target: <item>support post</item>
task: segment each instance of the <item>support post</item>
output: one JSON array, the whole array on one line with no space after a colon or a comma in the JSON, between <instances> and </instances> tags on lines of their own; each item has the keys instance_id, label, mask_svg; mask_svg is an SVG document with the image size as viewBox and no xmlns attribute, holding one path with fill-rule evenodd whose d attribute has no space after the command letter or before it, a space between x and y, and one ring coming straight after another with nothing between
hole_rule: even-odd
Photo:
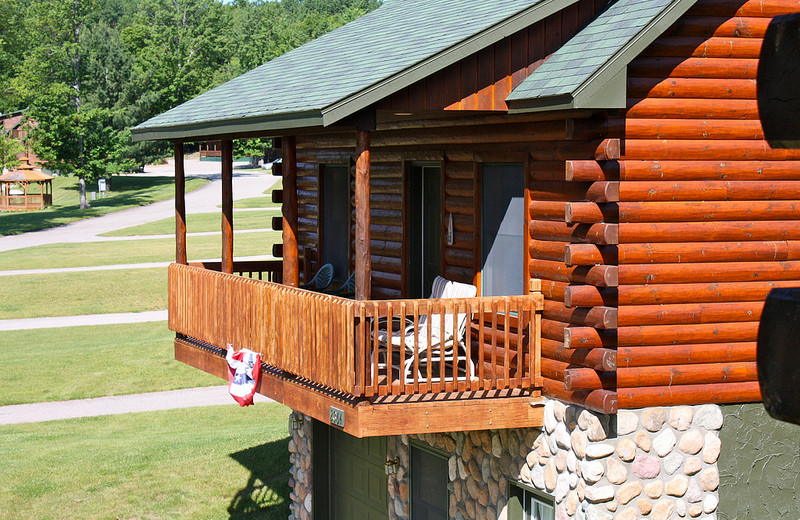
<instances>
[{"instance_id":1,"label":"support post","mask_svg":"<svg viewBox=\"0 0 800 520\"><path fill-rule=\"evenodd\" d=\"M370 300L371 288L370 224L370 145L371 133L367 130L357 130L357 137L355 183L356 225L355 248L355 299L360 300Z\"/></svg>"},{"instance_id":2,"label":"support post","mask_svg":"<svg viewBox=\"0 0 800 520\"><path fill-rule=\"evenodd\" d=\"M176 250L176 263L187 265L186 233L185 183L184 147L182 142L174 142L175 158L175 198Z\"/></svg>"},{"instance_id":3,"label":"support post","mask_svg":"<svg viewBox=\"0 0 800 520\"><path fill-rule=\"evenodd\" d=\"M282 142L283 202L282 206L283 220L283 231L282 235L283 245L283 284L295 287L299 286L299 252L297 239L298 217L297 188L296 183L297 173L296 150L296 140L294 136L284 136Z\"/></svg>"},{"instance_id":4,"label":"support post","mask_svg":"<svg viewBox=\"0 0 800 520\"><path fill-rule=\"evenodd\" d=\"M232 140L223 140L221 143L221 163L222 191L222 254L221 271L224 273L232 274L233 270L233 196L232 181L233 165Z\"/></svg>"}]
</instances>

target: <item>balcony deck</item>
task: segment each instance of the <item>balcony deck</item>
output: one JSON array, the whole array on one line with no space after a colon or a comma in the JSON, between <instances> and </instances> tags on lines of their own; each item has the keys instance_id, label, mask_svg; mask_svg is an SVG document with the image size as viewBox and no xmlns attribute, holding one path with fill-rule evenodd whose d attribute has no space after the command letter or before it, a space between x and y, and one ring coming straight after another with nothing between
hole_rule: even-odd
<instances>
[{"instance_id":1,"label":"balcony deck","mask_svg":"<svg viewBox=\"0 0 800 520\"><path fill-rule=\"evenodd\" d=\"M253 264L235 263L234 272L247 273L249 277L217 272L212 265L171 265L169 269L169 327L179 335L175 342L176 359L221 377L226 377L225 345L257 351L262 355L262 378L258 392L324 422L336 424L355 436L537 426L541 426L541 292L520 296L464 298L436 300L353 300L279 285L281 261ZM460 342L444 333L438 342L435 332L448 330L466 329Z\"/></svg>"}]
</instances>

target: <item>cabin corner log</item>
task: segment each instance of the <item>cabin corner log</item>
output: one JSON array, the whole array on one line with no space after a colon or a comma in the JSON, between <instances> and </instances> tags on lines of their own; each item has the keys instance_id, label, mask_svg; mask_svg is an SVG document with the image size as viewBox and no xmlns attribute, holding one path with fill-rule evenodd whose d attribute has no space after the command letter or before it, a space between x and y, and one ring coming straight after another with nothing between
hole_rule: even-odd
<instances>
[{"instance_id":1,"label":"cabin corner log","mask_svg":"<svg viewBox=\"0 0 800 520\"><path fill-rule=\"evenodd\" d=\"M569 367L564 370L564 388L568 391L588 391L604 389L605 390L614 390L617 384L617 376L615 372L601 372L593 369L580 367Z\"/></svg>"},{"instance_id":2,"label":"cabin corner log","mask_svg":"<svg viewBox=\"0 0 800 520\"><path fill-rule=\"evenodd\" d=\"M563 340L565 349L591 349L611 347L615 347L617 343L616 331L609 331L599 330L593 327L581 326L567 326L563 331Z\"/></svg>"},{"instance_id":3,"label":"cabin corner log","mask_svg":"<svg viewBox=\"0 0 800 520\"><path fill-rule=\"evenodd\" d=\"M619 244L620 230L619 224L580 224L570 225L563 222L553 222L541 220L533 220L528 224L530 237L537 240L554 240L570 242L570 241L605 245Z\"/></svg>"},{"instance_id":4,"label":"cabin corner log","mask_svg":"<svg viewBox=\"0 0 800 520\"><path fill-rule=\"evenodd\" d=\"M584 182L617 181L715 181L790 181L797 180L797 160L698 160L694 161L671 159L658 160L646 159L642 160L596 161L592 160L569 160L565 162L565 177L567 181ZM624 192L626 184L622 184L620 188Z\"/></svg>"},{"instance_id":5,"label":"cabin corner log","mask_svg":"<svg viewBox=\"0 0 800 520\"><path fill-rule=\"evenodd\" d=\"M562 381L544 378L543 391L544 395L567 402L573 403L586 408L590 410L605 414L614 414L618 411L617 392L610 390L598 390L587 392L566 391Z\"/></svg>"},{"instance_id":6,"label":"cabin corner log","mask_svg":"<svg viewBox=\"0 0 800 520\"><path fill-rule=\"evenodd\" d=\"M605 348L577 349L567 349L562 342L555 341L547 339L542 339L542 356L554 360L600 371L613 372L617 367L617 354L616 350Z\"/></svg>"}]
</instances>

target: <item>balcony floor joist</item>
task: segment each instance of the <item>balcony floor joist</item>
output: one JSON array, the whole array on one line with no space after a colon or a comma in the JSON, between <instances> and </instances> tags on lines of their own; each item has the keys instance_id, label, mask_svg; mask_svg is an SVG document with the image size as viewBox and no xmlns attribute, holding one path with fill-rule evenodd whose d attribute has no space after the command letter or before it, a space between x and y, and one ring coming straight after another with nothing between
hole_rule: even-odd
<instances>
[{"instance_id":1,"label":"balcony floor joist","mask_svg":"<svg viewBox=\"0 0 800 520\"><path fill-rule=\"evenodd\" d=\"M392 435L516 428L539 427L543 426L543 403L540 395L511 392L443 394L379 397L368 399L356 399L298 378L288 377L279 370L263 366L257 392L317 420L333 426L331 418L339 409L344 418L343 431L356 437L368 437ZM175 338L175 359L198 369L227 380L227 364L224 350L214 347L201 346L187 339Z\"/></svg>"}]
</instances>

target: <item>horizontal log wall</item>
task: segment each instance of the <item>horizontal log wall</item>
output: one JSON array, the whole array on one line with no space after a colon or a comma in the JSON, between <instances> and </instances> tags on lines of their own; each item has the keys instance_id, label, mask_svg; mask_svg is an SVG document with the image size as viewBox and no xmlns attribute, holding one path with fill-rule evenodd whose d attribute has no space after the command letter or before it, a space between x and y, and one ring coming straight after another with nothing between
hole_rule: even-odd
<instances>
[{"instance_id":1,"label":"horizontal log wall","mask_svg":"<svg viewBox=\"0 0 800 520\"><path fill-rule=\"evenodd\" d=\"M800 9L800 2L784 0L701 0L633 62L628 69L628 110L620 120L606 122L610 133L621 133L623 148L619 162L572 161L566 173L575 182L610 183L617 200L576 203L566 206L567 220L590 227L605 223L616 227L618 244L595 241L570 246L565 261L574 268L612 261L618 265L618 288L588 287L566 290L566 298L574 305L618 305L616 340L618 350L617 389L620 408L712 402L735 402L759 400L755 359L755 342L763 301L771 287L800 286L800 264L796 261L800 236L800 150L772 150L764 140L756 107L755 76L762 39L770 17ZM583 331L571 340L578 348L602 343L602 338Z\"/></svg>"}]
</instances>

